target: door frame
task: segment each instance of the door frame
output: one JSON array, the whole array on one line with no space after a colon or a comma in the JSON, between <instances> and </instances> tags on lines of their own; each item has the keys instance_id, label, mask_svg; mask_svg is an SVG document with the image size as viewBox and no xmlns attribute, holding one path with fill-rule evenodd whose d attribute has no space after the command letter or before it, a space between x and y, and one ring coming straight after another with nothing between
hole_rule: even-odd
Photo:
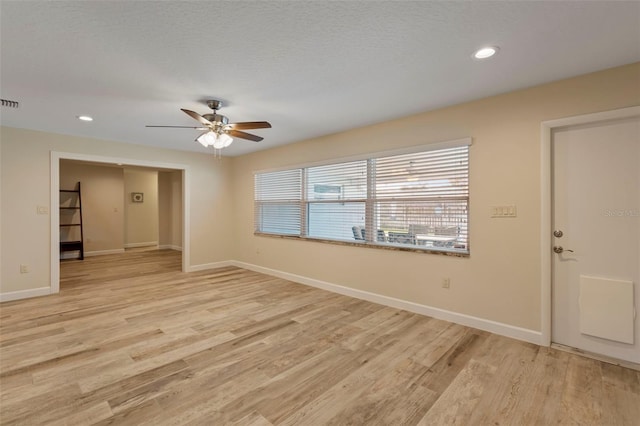
<instances>
[{"instance_id":1,"label":"door frame","mask_svg":"<svg viewBox=\"0 0 640 426\"><path fill-rule=\"evenodd\" d=\"M50 251L51 255L50 264L50 294L58 293L60 286L60 265L59 258L60 254L59 239L59 190L60 180L59 171L61 159L74 160L123 166L139 166L157 169L168 169L182 172L182 272L190 272L190 170L188 165L142 160L101 156L97 155L74 153L51 151L50 158L50 225L51 229L50 238Z\"/></svg>"},{"instance_id":2,"label":"door frame","mask_svg":"<svg viewBox=\"0 0 640 426\"><path fill-rule=\"evenodd\" d=\"M541 346L551 346L552 312L552 286L553 282L552 273L552 210L552 180L551 149L553 130L564 127L635 117L640 115L640 106L634 106L625 108L545 121L541 123L541 237L540 256L541 268Z\"/></svg>"}]
</instances>

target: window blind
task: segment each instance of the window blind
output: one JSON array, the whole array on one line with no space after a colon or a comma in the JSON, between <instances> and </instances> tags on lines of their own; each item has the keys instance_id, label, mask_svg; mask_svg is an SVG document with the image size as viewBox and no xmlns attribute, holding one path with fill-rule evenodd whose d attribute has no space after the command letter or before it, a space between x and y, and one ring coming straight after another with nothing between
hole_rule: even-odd
<instances>
[{"instance_id":1,"label":"window blind","mask_svg":"<svg viewBox=\"0 0 640 426\"><path fill-rule=\"evenodd\" d=\"M305 197L307 210L307 236L325 239L348 240L354 240L352 227L365 225L365 205L367 193L367 160L307 168L306 176L307 180Z\"/></svg>"},{"instance_id":2,"label":"window blind","mask_svg":"<svg viewBox=\"0 0 640 426\"><path fill-rule=\"evenodd\" d=\"M389 155L358 160L272 172L255 173L255 232L277 234L326 240L347 241L360 244L402 247L420 250L439 250L469 253L468 237L469 169L468 144L457 146L398 155Z\"/></svg>"},{"instance_id":3,"label":"window blind","mask_svg":"<svg viewBox=\"0 0 640 426\"><path fill-rule=\"evenodd\" d=\"M467 224L469 192L468 185L468 146L459 147L419 153L386 157L375 160L375 213L378 227L386 231L388 243L415 245L427 248L455 248L466 250L468 246L468 228Z\"/></svg>"},{"instance_id":4,"label":"window blind","mask_svg":"<svg viewBox=\"0 0 640 426\"><path fill-rule=\"evenodd\" d=\"M301 230L302 170L299 169L294 169L267 173L255 174L254 216L255 231L267 233L287 235L300 235Z\"/></svg>"}]
</instances>

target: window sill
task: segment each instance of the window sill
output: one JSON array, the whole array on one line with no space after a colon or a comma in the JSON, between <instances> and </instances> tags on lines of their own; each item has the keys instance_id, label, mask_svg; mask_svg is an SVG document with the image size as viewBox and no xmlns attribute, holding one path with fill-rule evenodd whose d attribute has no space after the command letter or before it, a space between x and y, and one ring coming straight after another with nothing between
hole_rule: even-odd
<instances>
[{"instance_id":1,"label":"window sill","mask_svg":"<svg viewBox=\"0 0 640 426\"><path fill-rule=\"evenodd\" d=\"M376 243L349 241L342 241L308 237L293 236L258 232L254 232L254 236L275 238L291 240L315 242L337 245L359 247L375 249L410 252L428 254L434 254L455 257L462 257L466 258L470 257L470 253L467 251L458 251L451 249L416 248L408 246L400 246Z\"/></svg>"}]
</instances>

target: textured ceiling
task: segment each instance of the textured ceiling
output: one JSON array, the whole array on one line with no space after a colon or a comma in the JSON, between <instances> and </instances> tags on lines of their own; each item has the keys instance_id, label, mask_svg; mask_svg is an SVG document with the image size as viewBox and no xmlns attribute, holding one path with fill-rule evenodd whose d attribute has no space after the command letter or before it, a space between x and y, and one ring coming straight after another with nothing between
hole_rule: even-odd
<instances>
[{"instance_id":1,"label":"textured ceiling","mask_svg":"<svg viewBox=\"0 0 640 426\"><path fill-rule=\"evenodd\" d=\"M203 100L216 98L226 102L221 112L233 121L269 120L274 128L252 131L266 138L261 144L237 139L223 154L236 155L332 133L610 67L640 61L640 2L494 2L316 1L312 2L76 1L0 1L0 97L20 101L20 109L1 108L2 125L199 152L209 152L193 140L198 131L187 129L148 129L145 125L194 125L194 121L180 111L182 107L202 113L209 112ZM483 45L499 45L500 53L490 61L476 61L470 55ZM96 120L86 124L75 117L86 113Z\"/></svg>"}]
</instances>

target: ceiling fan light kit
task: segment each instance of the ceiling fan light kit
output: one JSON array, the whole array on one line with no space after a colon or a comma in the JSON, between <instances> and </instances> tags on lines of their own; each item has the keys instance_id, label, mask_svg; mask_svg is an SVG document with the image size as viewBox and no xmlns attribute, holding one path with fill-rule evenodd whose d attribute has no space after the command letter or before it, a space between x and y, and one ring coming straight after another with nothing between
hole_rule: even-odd
<instances>
[{"instance_id":1,"label":"ceiling fan light kit","mask_svg":"<svg viewBox=\"0 0 640 426\"><path fill-rule=\"evenodd\" d=\"M193 128L191 129L206 130L198 136L195 140L205 147L211 146L215 149L219 150L229 146L233 141L233 137L250 140L256 142L263 140L262 137L241 131L242 130L251 129L270 128L271 124L265 121L229 123L229 119L225 116L217 113L222 104L220 100L208 100L207 105L213 110L213 114L205 114L201 115L193 111L185 109L180 109L202 125L197 127L181 126L145 126L149 127Z\"/></svg>"},{"instance_id":2,"label":"ceiling fan light kit","mask_svg":"<svg viewBox=\"0 0 640 426\"><path fill-rule=\"evenodd\" d=\"M207 131L198 136L195 140L204 146L205 148L209 146L213 146L217 139L217 137L215 133L210 131Z\"/></svg>"},{"instance_id":3,"label":"ceiling fan light kit","mask_svg":"<svg viewBox=\"0 0 640 426\"><path fill-rule=\"evenodd\" d=\"M219 134L210 130L203 133L195 139L205 147L211 146L216 149L221 149L229 146L233 142L233 138L227 134L223 133Z\"/></svg>"}]
</instances>

